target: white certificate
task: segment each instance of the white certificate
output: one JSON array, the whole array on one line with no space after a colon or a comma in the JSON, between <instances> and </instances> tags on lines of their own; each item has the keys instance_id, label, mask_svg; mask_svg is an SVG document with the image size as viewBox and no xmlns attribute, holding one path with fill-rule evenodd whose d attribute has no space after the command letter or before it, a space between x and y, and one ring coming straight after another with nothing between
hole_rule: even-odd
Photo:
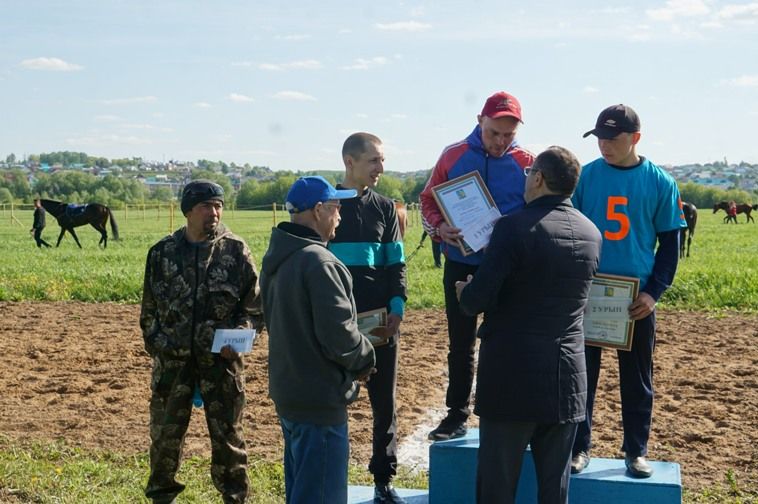
<instances>
[{"instance_id":1,"label":"white certificate","mask_svg":"<svg viewBox=\"0 0 758 504\"><path fill-rule=\"evenodd\" d=\"M213 353L219 353L224 346L229 346L238 353L251 353L253 344L256 337L256 333L255 329L216 329L211 351Z\"/></svg>"},{"instance_id":2,"label":"white certificate","mask_svg":"<svg viewBox=\"0 0 758 504\"><path fill-rule=\"evenodd\" d=\"M589 300L584 315L584 332L586 345L612 348L620 350L630 350L633 339L634 321L629 319L628 307L637 296L639 288L639 278L602 274L597 274L593 280L590 290Z\"/></svg>"},{"instance_id":3,"label":"white certificate","mask_svg":"<svg viewBox=\"0 0 758 504\"><path fill-rule=\"evenodd\" d=\"M464 256L477 252L487 246L496 221L501 215L496 204L479 173L475 171L448 181L433 188L432 193L446 221L449 225L460 229L464 238L458 242Z\"/></svg>"}]
</instances>

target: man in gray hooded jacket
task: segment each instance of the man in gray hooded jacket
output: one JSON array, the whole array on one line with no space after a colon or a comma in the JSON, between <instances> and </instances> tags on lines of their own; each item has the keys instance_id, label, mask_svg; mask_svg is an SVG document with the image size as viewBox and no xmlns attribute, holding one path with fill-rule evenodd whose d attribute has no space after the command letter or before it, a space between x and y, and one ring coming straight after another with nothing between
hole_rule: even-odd
<instances>
[{"instance_id":1,"label":"man in gray hooded jacket","mask_svg":"<svg viewBox=\"0 0 758 504\"><path fill-rule=\"evenodd\" d=\"M264 315L269 336L269 391L279 416L285 443L284 460L286 503L343 503L347 501L347 470L348 466L347 405L358 396L358 381L365 381L375 366L375 354L370 341L358 331L355 304L352 293L352 279L348 270L326 247L340 221L338 200L357 196L355 190L337 190L320 176L299 178L289 190L286 203L292 219L273 229L268 250L262 261L261 281Z\"/></svg>"}]
</instances>

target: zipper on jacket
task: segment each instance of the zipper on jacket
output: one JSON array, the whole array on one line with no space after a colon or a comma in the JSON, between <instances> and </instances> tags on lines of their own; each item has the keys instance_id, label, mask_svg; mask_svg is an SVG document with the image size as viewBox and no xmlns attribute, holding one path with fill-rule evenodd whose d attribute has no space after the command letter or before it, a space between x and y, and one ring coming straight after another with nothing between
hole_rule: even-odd
<instances>
[{"instance_id":1,"label":"zipper on jacket","mask_svg":"<svg viewBox=\"0 0 758 504\"><path fill-rule=\"evenodd\" d=\"M195 340L194 338L196 330L196 316L197 294L199 279L198 257L199 253L199 246L193 246L194 252L194 264L195 274L193 290L192 317L190 349L192 356L196 358L195 348Z\"/></svg>"}]
</instances>

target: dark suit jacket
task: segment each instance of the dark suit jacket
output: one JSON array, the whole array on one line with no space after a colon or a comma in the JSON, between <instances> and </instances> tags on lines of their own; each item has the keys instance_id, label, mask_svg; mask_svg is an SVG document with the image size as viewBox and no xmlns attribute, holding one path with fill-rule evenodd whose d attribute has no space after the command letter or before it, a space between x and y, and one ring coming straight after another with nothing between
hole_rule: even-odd
<instances>
[{"instance_id":1,"label":"dark suit jacket","mask_svg":"<svg viewBox=\"0 0 758 504\"><path fill-rule=\"evenodd\" d=\"M521 211L502 217L496 224L482 263L470 284L462 292L460 304L462 311L472 315L484 311L484 320L478 332L481 339L477 380L475 413L492 420L549 423L579 422L584 419L587 387L582 322L591 280L597 269L602 238L594 224L573 207L570 200L561 196L544 196L531 202Z\"/></svg>"}]
</instances>

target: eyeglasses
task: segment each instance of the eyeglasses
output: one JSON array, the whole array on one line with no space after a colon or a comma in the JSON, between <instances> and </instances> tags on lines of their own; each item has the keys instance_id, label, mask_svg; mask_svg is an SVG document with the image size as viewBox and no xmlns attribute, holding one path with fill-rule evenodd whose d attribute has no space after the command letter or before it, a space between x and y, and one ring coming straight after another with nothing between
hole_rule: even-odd
<instances>
[{"instance_id":1,"label":"eyeglasses","mask_svg":"<svg viewBox=\"0 0 758 504\"><path fill-rule=\"evenodd\" d=\"M339 203L322 203L322 206L332 208L336 208L338 211L341 207L341 204Z\"/></svg>"},{"instance_id":2,"label":"eyeglasses","mask_svg":"<svg viewBox=\"0 0 758 504\"><path fill-rule=\"evenodd\" d=\"M535 172L539 172L540 170L535 168L532 166L530 167L526 167L524 170L524 175L528 177L530 173Z\"/></svg>"}]
</instances>

